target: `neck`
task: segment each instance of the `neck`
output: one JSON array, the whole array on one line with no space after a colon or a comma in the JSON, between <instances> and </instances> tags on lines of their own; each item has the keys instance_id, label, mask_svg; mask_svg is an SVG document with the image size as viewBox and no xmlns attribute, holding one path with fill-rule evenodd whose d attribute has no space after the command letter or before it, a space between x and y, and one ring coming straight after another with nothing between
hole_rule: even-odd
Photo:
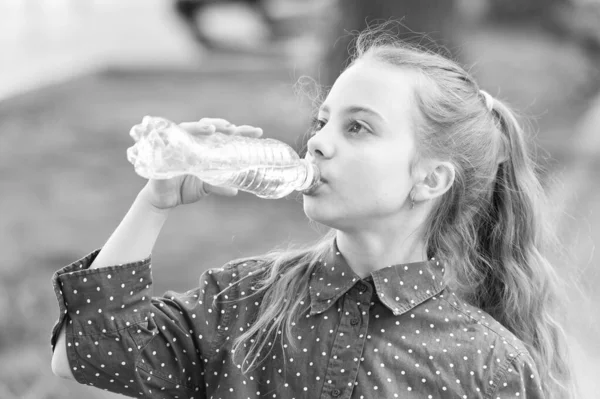
<instances>
[{"instance_id":1,"label":"neck","mask_svg":"<svg viewBox=\"0 0 600 399\"><path fill-rule=\"evenodd\" d=\"M427 260L426 247L421 234L409 228L410 231L395 233L397 234L367 232L363 231L350 233L338 230L336 236L337 247L352 270L361 278L367 277L373 271L393 265L424 261Z\"/></svg>"}]
</instances>

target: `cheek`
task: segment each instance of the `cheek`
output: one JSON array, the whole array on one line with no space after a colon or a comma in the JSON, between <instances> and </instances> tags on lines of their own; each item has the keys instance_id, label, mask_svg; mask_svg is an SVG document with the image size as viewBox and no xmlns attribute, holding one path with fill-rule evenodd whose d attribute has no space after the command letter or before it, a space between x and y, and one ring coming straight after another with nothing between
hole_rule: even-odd
<instances>
[{"instance_id":1,"label":"cheek","mask_svg":"<svg viewBox=\"0 0 600 399\"><path fill-rule=\"evenodd\" d=\"M409 164L406 158L402 159L403 155L399 153L397 157L389 157L381 159L370 169L370 178L366 184L365 201L369 202L382 213L395 212L403 206L410 191L413 183L410 174Z\"/></svg>"},{"instance_id":2,"label":"cheek","mask_svg":"<svg viewBox=\"0 0 600 399\"><path fill-rule=\"evenodd\" d=\"M407 193L407 180L405 176L397 173L393 173L388 170L376 170L364 168L355 172L346 183L343 190L336 192L335 201L338 205L338 209L331 209L332 212L348 212L352 214L385 214L395 211L404 204Z\"/></svg>"},{"instance_id":3,"label":"cheek","mask_svg":"<svg viewBox=\"0 0 600 399\"><path fill-rule=\"evenodd\" d=\"M373 187L372 193L365 197L365 201L371 203L375 209L378 209L384 213L395 210L402 206L405 202L407 193L405 185L401 184L397 178L388 182L382 180L378 186Z\"/></svg>"},{"instance_id":4,"label":"cheek","mask_svg":"<svg viewBox=\"0 0 600 399\"><path fill-rule=\"evenodd\" d=\"M348 187L349 186L362 191L365 195L392 198L400 196L406 191L406 187L412 185L408 162L400 157L404 156L400 154L396 157L379 156L375 154L370 158L370 162L358 162L346 171ZM385 154L384 150L378 154Z\"/></svg>"}]
</instances>

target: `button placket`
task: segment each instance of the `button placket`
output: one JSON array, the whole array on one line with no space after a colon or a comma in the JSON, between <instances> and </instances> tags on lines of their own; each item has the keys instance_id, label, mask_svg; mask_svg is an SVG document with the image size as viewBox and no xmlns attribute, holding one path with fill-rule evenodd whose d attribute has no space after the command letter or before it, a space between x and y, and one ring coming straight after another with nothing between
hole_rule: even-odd
<instances>
[{"instance_id":1,"label":"button placket","mask_svg":"<svg viewBox=\"0 0 600 399\"><path fill-rule=\"evenodd\" d=\"M340 322L332 347L331 356L328 362L322 397L342 398L346 399L350 398L354 388L360 365L360 360L366 340L369 314L369 303L366 299L361 302L357 300L361 295L355 292L346 294L342 297L343 301Z\"/></svg>"},{"instance_id":2,"label":"button placket","mask_svg":"<svg viewBox=\"0 0 600 399\"><path fill-rule=\"evenodd\" d=\"M366 283L358 282L356 286L358 290L359 294L363 295L364 294L368 291L368 287L364 284Z\"/></svg>"},{"instance_id":3,"label":"button placket","mask_svg":"<svg viewBox=\"0 0 600 399\"><path fill-rule=\"evenodd\" d=\"M355 297L357 301L356 301L358 305L365 305L369 306L371 301L373 292L370 285L367 283L362 282L358 282L350 292L353 292L352 297Z\"/></svg>"}]
</instances>

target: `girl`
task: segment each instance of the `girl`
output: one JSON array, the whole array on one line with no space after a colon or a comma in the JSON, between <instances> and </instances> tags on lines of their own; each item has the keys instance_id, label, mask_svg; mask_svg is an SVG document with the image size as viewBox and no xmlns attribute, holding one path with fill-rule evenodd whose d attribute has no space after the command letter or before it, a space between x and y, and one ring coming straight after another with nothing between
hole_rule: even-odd
<instances>
[{"instance_id":1,"label":"girl","mask_svg":"<svg viewBox=\"0 0 600 399\"><path fill-rule=\"evenodd\" d=\"M572 392L563 333L556 321L557 277L540 251L546 233L540 212L543 194L524 141L524 134L509 108L480 89L470 75L453 62L438 55L402 45L376 29L359 35L353 60L337 80L320 107L305 157L319 166L323 177L318 189L304 195L303 207L308 218L332 229L318 242L305 248L276 251L260 256L237 260L203 274L198 287L182 294L168 292L162 297L152 297L150 252L171 208L196 201L209 194L235 195L237 190L212 186L190 177L148 182L105 246L55 273L53 281L62 314L53 331L53 371L60 376L129 396L171 398L569 398ZM259 137L260 128L227 126L225 120L206 120L181 125L195 134L210 134L216 130Z\"/></svg>"}]
</instances>

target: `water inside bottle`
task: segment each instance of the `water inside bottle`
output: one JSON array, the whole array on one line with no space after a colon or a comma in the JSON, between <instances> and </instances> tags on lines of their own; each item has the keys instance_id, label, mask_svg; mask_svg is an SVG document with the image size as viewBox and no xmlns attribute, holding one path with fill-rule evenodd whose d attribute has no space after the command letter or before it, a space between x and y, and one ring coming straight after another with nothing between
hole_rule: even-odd
<instances>
[{"instance_id":1,"label":"water inside bottle","mask_svg":"<svg viewBox=\"0 0 600 399\"><path fill-rule=\"evenodd\" d=\"M295 190L298 186L298 181L302 181L306 180L306 169L297 163L297 165L277 166L258 166L248 167L240 170L222 169L208 169L196 174L200 179L214 185L234 187L238 188L243 191L248 191L262 198L273 199L281 198Z\"/></svg>"}]
</instances>

